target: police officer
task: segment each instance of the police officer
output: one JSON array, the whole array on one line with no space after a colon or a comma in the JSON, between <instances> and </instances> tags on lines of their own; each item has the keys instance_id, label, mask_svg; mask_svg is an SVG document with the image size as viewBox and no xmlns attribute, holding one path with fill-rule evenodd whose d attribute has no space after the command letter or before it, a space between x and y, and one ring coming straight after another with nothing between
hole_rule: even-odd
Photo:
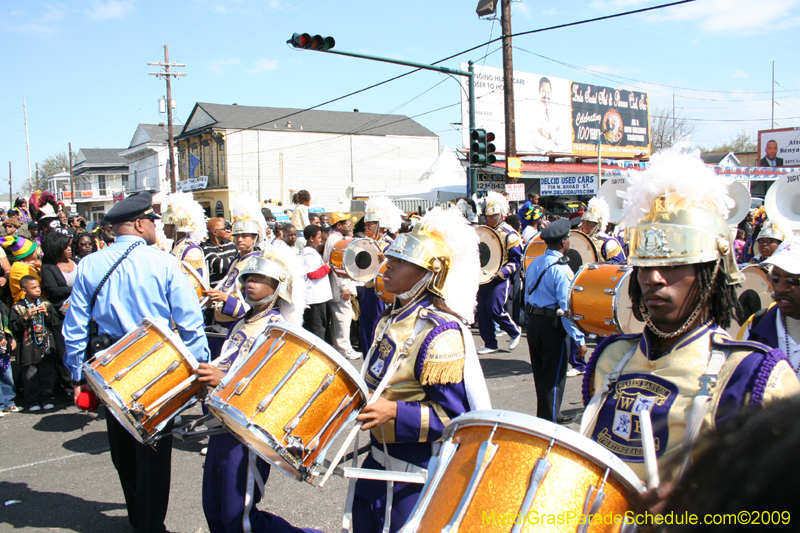
<instances>
[{"instance_id":1,"label":"police officer","mask_svg":"<svg viewBox=\"0 0 800 533\"><path fill-rule=\"evenodd\" d=\"M186 347L199 362L207 362L209 358L208 346L203 330L203 319L197 296L190 290L186 276L173 256L152 246L156 241L155 220L161 218L152 210L152 197L147 191L118 202L105 216L116 236L115 242L103 249L84 258L79 264L63 329L66 345L65 364L72 374L76 406L81 392L87 392L91 389L82 380L82 365L87 348L90 320L96 320L99 337L92 344L105 340L104 345L110 345L135 328L143 318L149 318L168 327L173 320ZM172 436L162 438L154 449L138 442L109 412L106 417L112 461L118 473L125 498L130 525L140 532L163 532L169 497L172 443ZM97 288L103 281L93 307L90 303Z\"/></svg>"},{"instance_id":2,"label":"police officer","mask_svg":"<svg viewBox=\"0 0 800 533\"><path fill-rule=\"evenodd\" d=\"M531 263L526 271L525 304L529 316L527 337L537 396L537 416L550 421L565 424L574 418L560 414L560 407L566 381L568 351L565 340L568 335L577 346L578 357L585 358L586 350L584 336L570 319L562 314L567 308L570 282L574 275L568 264L566 255L570 248L569 232L571 225L569 220L559 219L550 224L540 233L547 246L546 252Z\"/></svg>"}]
</instances>

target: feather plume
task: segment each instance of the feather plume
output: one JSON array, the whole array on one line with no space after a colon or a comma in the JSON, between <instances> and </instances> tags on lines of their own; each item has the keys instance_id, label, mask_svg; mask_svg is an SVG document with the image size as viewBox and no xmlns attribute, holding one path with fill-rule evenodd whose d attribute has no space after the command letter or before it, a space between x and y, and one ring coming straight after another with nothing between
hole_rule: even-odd
<instances>
[{"instance_id":1,"label":"feather plume","mask_svg":"<svg viewBox=\"0 0 800 533\"><path fill-rule=\"evenodd\" d=\"M368 199L365 205L365 209L366 213L374 213L379 217L381 227L386 228L390 233L394 233L398 232L402 224L403 211L398 207L386 196L373 196Z\"/></svg>"},{"instance_id":2,"label":"feather plume","mask_svg":"<svg viewBox=\"0 0 800 533\"><path fill-rule=\"evenodd\" d=\"M475 214L472 208L468 202L463 197L457 201L456 206L462 213L466 220L473 222L475 218Z\"/></svg>"},{"instance_id":3,"label":"feather plume","mask_svg":"<svg viewBox=\"0 0 800 533\"><path fill-rule=\"evenodd\" d=\"M208 234L205 218L205 213L201 205L196 201L191 193L183 192L175 192L166 196L166 201L168 208L175 212L176 216L188 219L191 229L188 233L189 238L198 245L207 238Z\"/></svg>"},{"instance_id":4,"label":"feather plume","mask_svg":"<svg viewBox=\"0 0 800 533\"><path fill-rule=\"evenodd\" d=\"M234 223L240 220L251 220L255 221L259 228L259 241L263 242L265 238L267 223L261 211L261 206L254 196L249 196L241 195L236 200L235 206L232 211L232 215Z\"/></svg>"},{"instance_id":5,"label":"feather plume","mask_svg":"<svg viewBox=\"0 0 800 533\"><path fill-rule=\"evenodd\" d=\"M275 255L276 259L281 262L291 277L291 284L289 291L291 303L281 298L278 303L282 317L285 321L302 326L304 310L306 306L306 294L305 271L300 258L284 241L278 239L273 243L266 246L261 253L262 257L269 252Z\"/></svg>"},{"instance_id":6,"label":"feather plume","mask_svg":"<svg viewBox=\"0 0 800 533\"><path fill-rule=\"evenodd\" d=\"M450 269L445 280L444 290L446 305L459 317L467 323L472 323L474 315L481 271L478 247L479 240L476 232L469 224L459 209L454 207L446 210L438 207L431 210L420 220L424 231L437 237L446 244L450 251Z\"/></svg>"},{"instance_id":7,"label":"feather plume","mask_svg":"<svg viewBox=\"0 0 800 533\"><path fill-rule=\"evenodd\" d=\"M600 232L605 232L610 218L610 208L606 200L599 197L596 197L589 200L587 207L587 212L597 211L600 215L601 221L598 230Z\"/></svg>"},{"instance_id":8,"label":"feather plume","mask_svg":"<svg viewBox=\"0 0 800 533\"><path fill-rule=\"evenodd\" d=\"M714 209L726 218L733 201L728 194L726 185L729 180L717 174L699 158L699 153L681 153L679 146L654 154L646 171L635 173L628 177L629 185L627 191L619 191L618 195L624 199L622 226L627 227L634 227L646 219L653 206L653 201L660 196L666 196L667 207L670 211L695 207L702 207Z\"/></svg>"},{"instance_id":9,"label":"feather plume","mask_svg":"<svg viewBox=\"0 0 800 533\"><path fill-rule=\"evenodd\" d=\"M169 240L166 236L164 232L164 226L162 221L159 219L154 221L156 229L156 241L155 246L160 249L168 253L172 251L173 241Z\"/></svg>"},{"instance_id":10,"label":"feather plume","mask_svg":"<svg viewBox=\"0 0 800 533\"><path fill-rule=\"evenodd\" d=\"M508 199L503 195L495 191L488 191L486 199L486 204L485 213L490 215L489 211L491 210L495 213L499 213L504 217L508 214L509 204Z\"/></svg>"}]
</instances>

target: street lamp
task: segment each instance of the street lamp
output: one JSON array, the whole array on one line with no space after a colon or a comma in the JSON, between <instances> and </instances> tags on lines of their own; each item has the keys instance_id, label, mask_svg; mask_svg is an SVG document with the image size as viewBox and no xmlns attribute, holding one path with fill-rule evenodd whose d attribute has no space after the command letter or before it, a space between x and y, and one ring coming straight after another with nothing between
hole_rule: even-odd
<instances>
[{"instance_id":1,"label":"street lamp","mask_svg":"<svg viewBox=\"0 0 800 533\"><path fill-rule=\"evenodd\" d=\"M598 188L601 184L602 174L601 162L602 164L601 151L601 143L604 138L607 141L611 141L613 138L613 132L610 130L604 130L598 137L597 143L598 165Z\"/></svg>"}]
</instances>

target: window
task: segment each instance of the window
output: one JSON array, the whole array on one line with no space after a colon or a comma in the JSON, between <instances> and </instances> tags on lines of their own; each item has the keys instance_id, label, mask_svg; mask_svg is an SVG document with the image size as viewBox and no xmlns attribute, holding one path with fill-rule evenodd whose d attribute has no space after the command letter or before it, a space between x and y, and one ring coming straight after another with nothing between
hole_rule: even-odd
<instances>
[{"instance_id":1,"label":"window","mask_svg":"<svg viewBox=\"0 0 800 533\"><path fill-rule=\"evenodd\" d=\"M100 196L104 196L107 194L106 187L106 176L104 175L98 175L97 180L98 195Z\"/></svg>"},{"instance_id":2,"label":"window","mask_svg":"<svg viewBox=\"0 0 800 533\"><path fill-rule=\"evenodd\" d=\"M129 174L122 174L121 177L122 185L123 189L128 189L129 187ZM134 184L135 182L135 175L134 177Z\"/></svg>"}]
</instances>

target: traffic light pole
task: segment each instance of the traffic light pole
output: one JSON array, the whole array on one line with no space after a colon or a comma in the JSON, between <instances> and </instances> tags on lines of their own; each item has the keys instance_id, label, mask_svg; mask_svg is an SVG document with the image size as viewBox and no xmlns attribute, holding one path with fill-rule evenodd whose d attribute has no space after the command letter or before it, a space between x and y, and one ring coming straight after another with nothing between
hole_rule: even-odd
<instances>
[{"instance_id":1,"label":"traffic light pole","mask_svg":"<svg viewBox=\"0 0 800 533\"><path fill-rule=\"evenodd\" d=\"M419 69L428 70L459 76L468 77L469 118L469 126L470 130L475 127L475 79L474 66L472 61L468 62L468 71L461 70L420 63L364 54L350 52L332 49L326 50L316 50L327 53L359 58L382 62L414 67ZM469 177L467 187L467 197L471 196L472 193L477 191L477 174L476 170L468 166Z\"/></svg>"}]
</instances>

